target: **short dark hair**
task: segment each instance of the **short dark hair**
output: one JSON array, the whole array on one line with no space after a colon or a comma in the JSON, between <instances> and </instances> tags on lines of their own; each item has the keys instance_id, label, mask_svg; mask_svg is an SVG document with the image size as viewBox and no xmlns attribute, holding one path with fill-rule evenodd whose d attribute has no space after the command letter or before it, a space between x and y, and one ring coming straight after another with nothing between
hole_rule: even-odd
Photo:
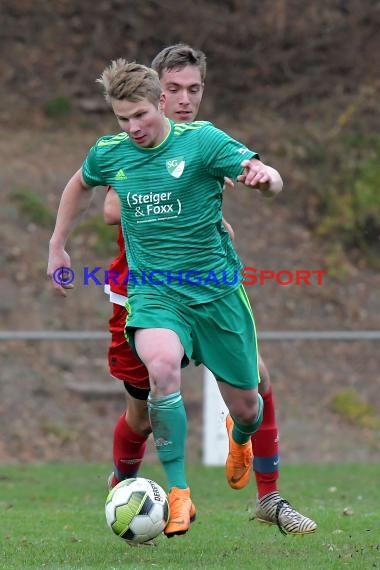
<instances>
[{"instance_id":1,"label":"short dark hair","mask_svg":"<svg viewBox=\"0 0 380 570\"><path fill-rule=\"evenodd\" d=\"M195 66L199 68L202 83L204 82L206 75L206 54L200 50L197 50L186 44L182 43L178 43L165 48L158 53L153 60L151 66L158 74L160 78L165 70L181 69L187 66Z\"/></svg>"}]
</instances>

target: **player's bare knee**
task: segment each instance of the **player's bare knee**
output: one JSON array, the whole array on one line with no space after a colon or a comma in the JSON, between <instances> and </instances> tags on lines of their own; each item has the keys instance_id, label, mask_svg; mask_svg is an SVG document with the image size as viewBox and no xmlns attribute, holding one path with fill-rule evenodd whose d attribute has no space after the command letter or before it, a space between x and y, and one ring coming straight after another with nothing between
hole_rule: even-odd
<instances>
[{"instance_id":1,"label":"player's bare knee","mask_svg":"<svg viewBox=\"0 0 380 570\"><path fill-rule=\"evenodd\" d=\"M230 412L233 417L238 421L243 424L250 425L256 421L259 410L259 405L257 395L257 391L256 394L242 398L235 402L230 406Z\"/></svg>"},{"instance_id":2,"label":"player's bare knee","mask_svg":"<svg viewBox=\"0 0 380 570\"><path fill-rule=\"evenodd\" d=\"M164 396L177 391L180 389L180 362L171 355L161 355L153 359L147 364L152 392L157 396Z\"/></svg>"},{"instance_id":3,"label":"player's bare knee","mask_svg":"<svg viewBox=\"0 0 380 570\"><path fill-rule=\"evenodd\" d=\"M153 358L147 363L147 367L149 372L149 376L154 379L163 378L169 378L178 376L180 369L180 363L170 355L160 355Z\"/></svg>"}]
</instances>

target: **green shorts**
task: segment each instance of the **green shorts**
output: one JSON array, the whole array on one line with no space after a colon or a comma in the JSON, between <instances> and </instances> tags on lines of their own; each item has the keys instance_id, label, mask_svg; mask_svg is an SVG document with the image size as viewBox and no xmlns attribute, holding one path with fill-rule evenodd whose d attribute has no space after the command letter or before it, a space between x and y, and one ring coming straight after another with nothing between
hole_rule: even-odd
<instances>
[{"instance_id":1,"label":"green shorts","mask_svg":"<svg viewBox=\"0 0 380 570\"><path fill-rule=\"evenodd\" d=\"M177 334L184 349L185 356L182 361L182 367L186 366L191 358L197 364L203 363L219 380L245 390L256 388L259 381L257 340L254 320L249 301L243 286L225 296L207 303L189 306L164 297L151 297L136 295L129 298L128 315L125 332L132 349L136 352L134 344L134 330L142 328L163 328L171 330Z\"/></svg>"}]
</instances>

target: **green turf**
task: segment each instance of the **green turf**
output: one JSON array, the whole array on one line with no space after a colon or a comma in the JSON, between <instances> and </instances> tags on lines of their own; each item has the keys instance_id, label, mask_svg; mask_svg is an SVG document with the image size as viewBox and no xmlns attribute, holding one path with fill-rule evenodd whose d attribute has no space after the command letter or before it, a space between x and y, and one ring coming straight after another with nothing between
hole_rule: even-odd
<instances>
[{"instance_id":1,"label":"green turf","mask_svg":"<svg viewBox=\"0 0 380 570\"><path fill-rule=\"evenodd\" d=\"M380 567L380 465L346 465L286 466L282 467L281 492L289 501L318 522L316 534L303 537L282 536L275 526L262 525L249 519L255 491L254 483L242 491L233 491L226 486L223 468L189 467L188 478L192 487L192 496L198 511L198 518L187 535L170 539L160 536L155 547L130 547L108 529L104 518L105 484L109 467L91 464L83 465L51 464L18 467L14 466L0 466L0 568L7 570L23 568L32 569L70 570L175 569L295 569L325 570L346 568L364 570ZM140 474L155 479L165 487L163 475L159 466L146 466Z\"/></svg>"}]
</instances>

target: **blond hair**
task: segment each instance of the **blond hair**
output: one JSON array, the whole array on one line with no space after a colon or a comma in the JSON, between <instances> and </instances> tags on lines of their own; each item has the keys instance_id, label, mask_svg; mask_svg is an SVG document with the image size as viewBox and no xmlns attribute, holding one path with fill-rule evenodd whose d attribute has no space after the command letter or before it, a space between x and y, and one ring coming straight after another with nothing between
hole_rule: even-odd
<instances>
[{"instance_id":1,"label":"blond hair","mask_svg":"<svg viewBox=\"0 0 380 570\"><path fill-rule=\"evenodd\" d=\"M145 98L154 105L158 105L162 90L157 72L146 66L133 62L128 62L124 59L120 58L112 61L110 65L104 70L101 76L97 81L103 85L105 98L110 103L112 99L121 100L126 100L132 102L136 102Z\"/></svg>"}]
</instances>

